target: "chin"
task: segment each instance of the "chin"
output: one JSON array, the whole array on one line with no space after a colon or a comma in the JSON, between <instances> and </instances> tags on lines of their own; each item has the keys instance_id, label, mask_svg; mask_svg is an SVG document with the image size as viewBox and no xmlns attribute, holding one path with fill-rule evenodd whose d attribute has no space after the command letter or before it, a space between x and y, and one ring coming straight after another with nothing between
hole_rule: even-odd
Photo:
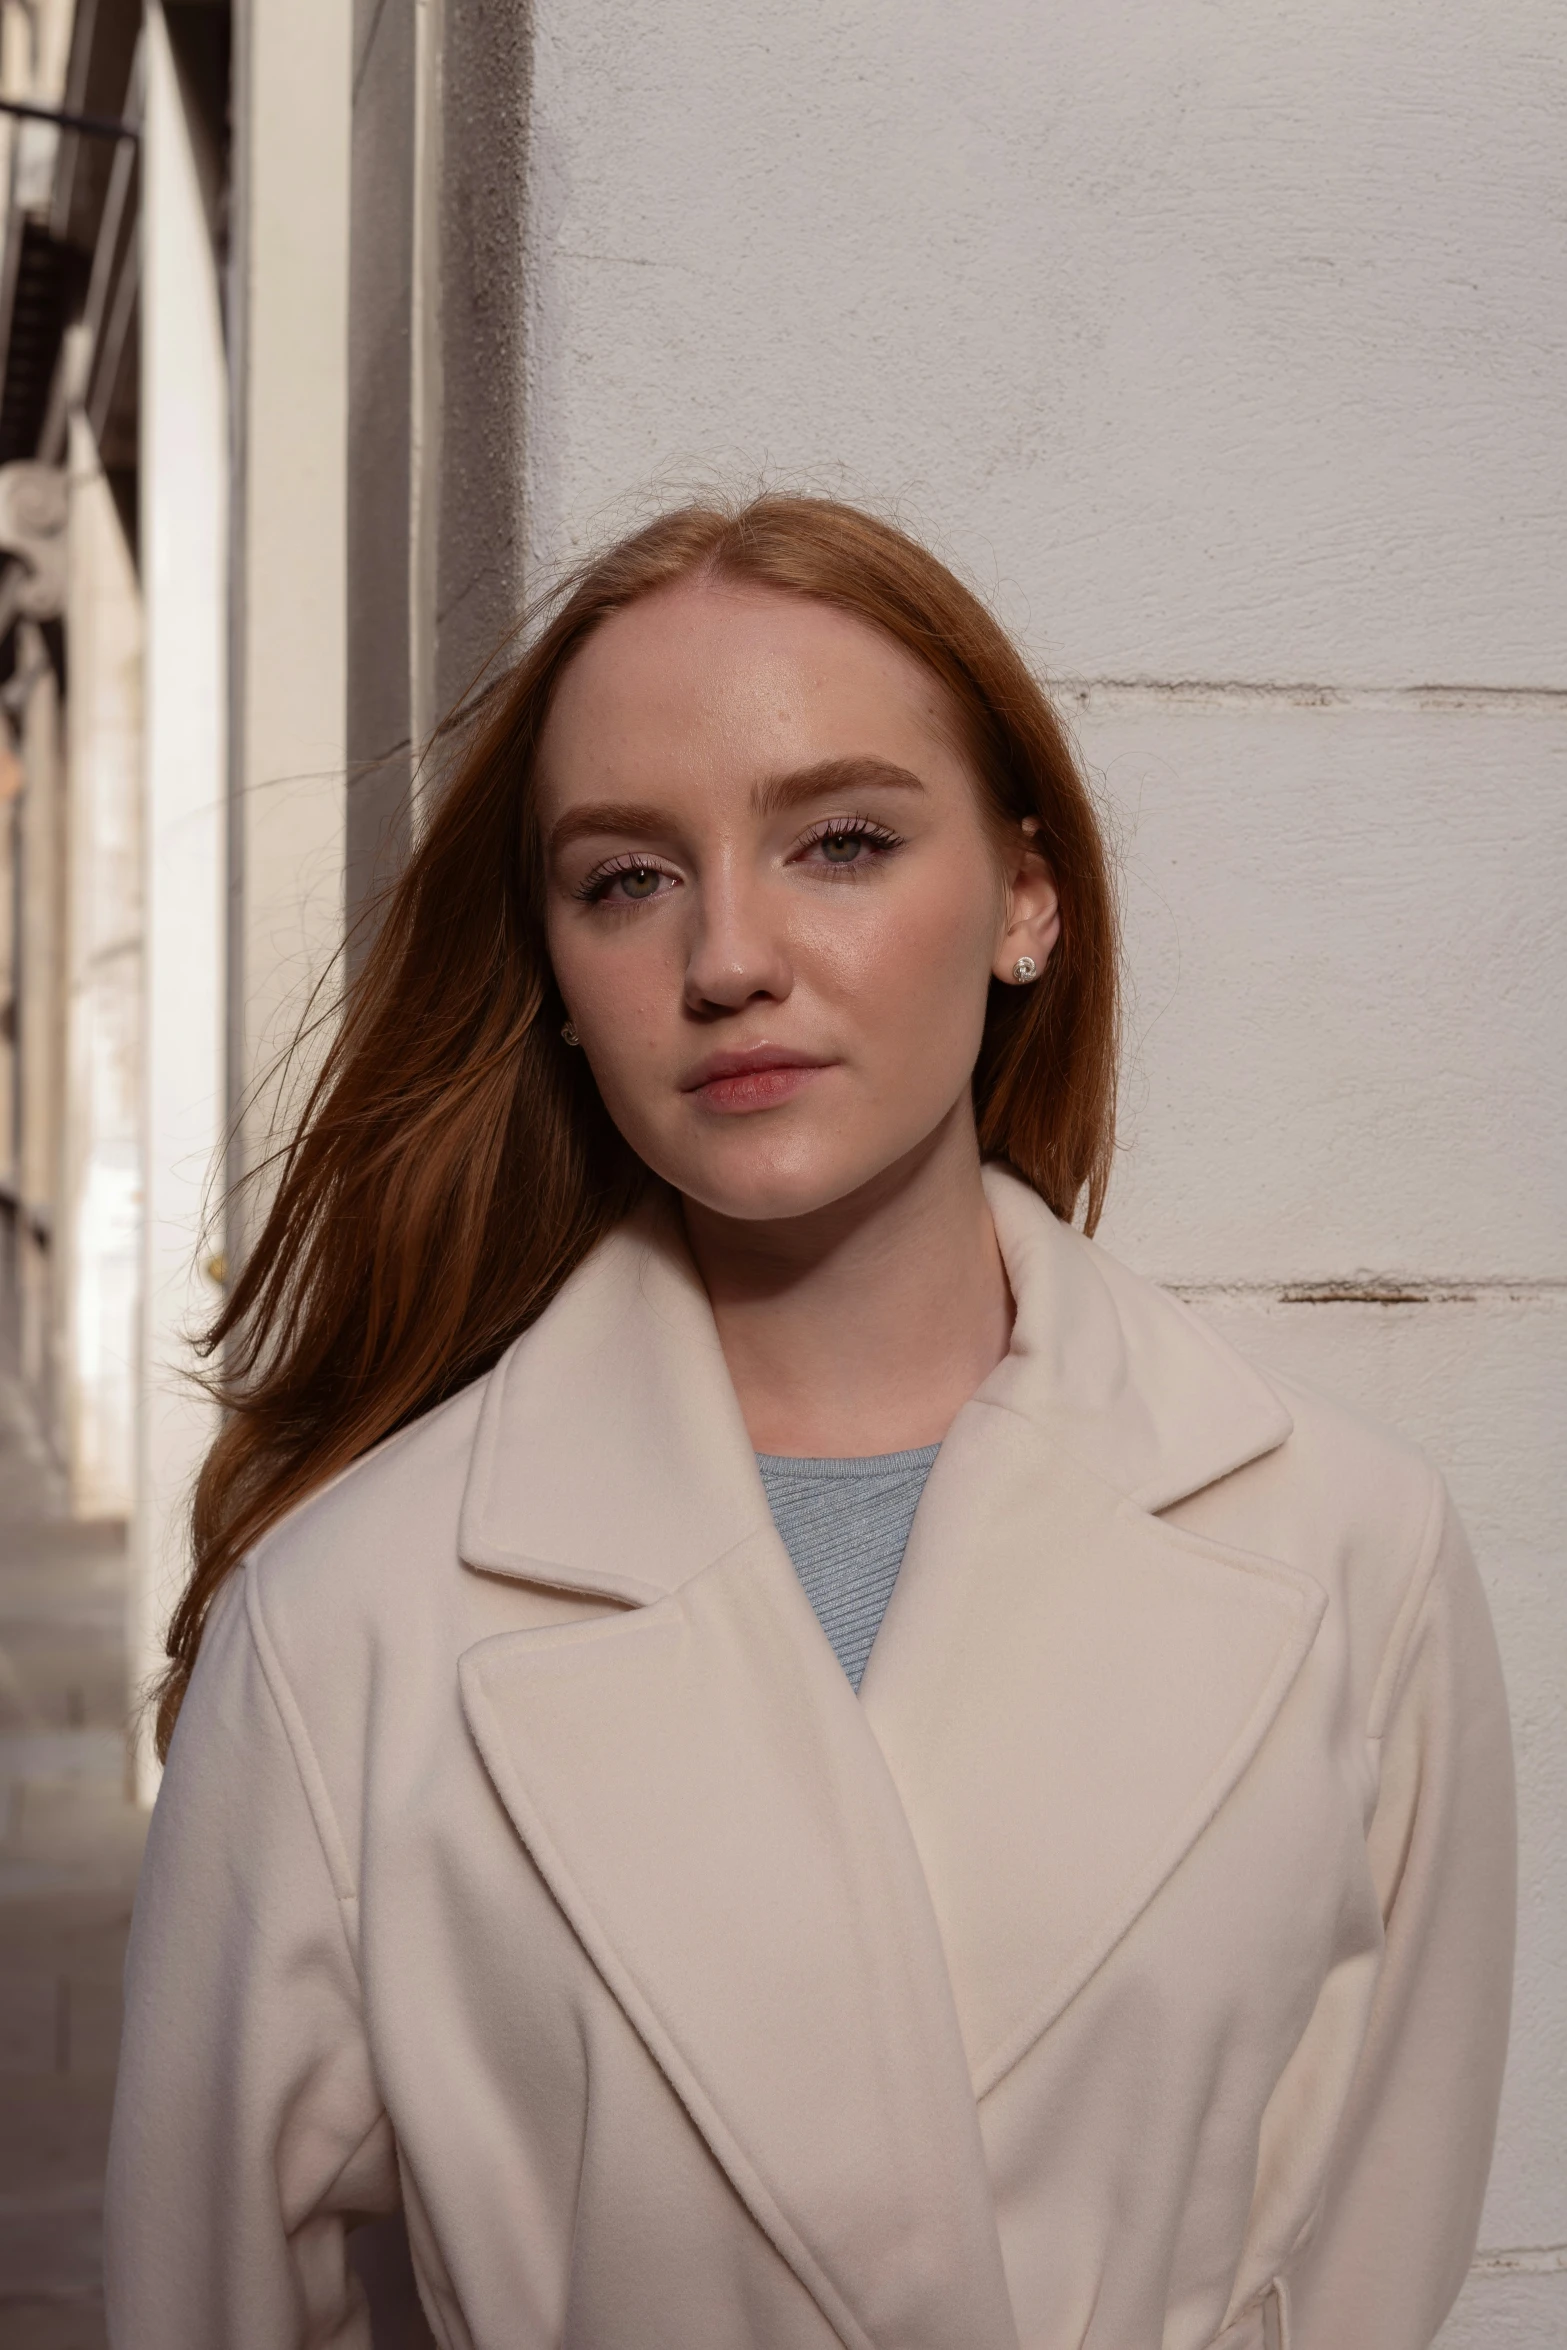
<instances>
[{"instance_id":1,"label":"chin","mask_svg":"<svg viewBox=\"0 0 1567 2350\"><path fill-rule=\"evenodd\" d=\"M675 1185L684 1195L716 1215L737 1222L778 1222L800 1218L831 1206L858 1187L852 1180L841 1183L826 1182L811 1184L799 1180L775 1181L744 1185L692 1182Z\"/></svg>"},{"instance_id":2,"label":"chin","mask_svg":"<svg viewBox=\"0 0 1567 2350\"><path fill-rule=\"evenodd\" d=\"M681 1164L657 1170L681 1193L713 1214L739 1222L773 1222L808 1216L846 1198L877 1174L880 1166L846 1162L842 1152L825 1149L820 1154L806 1153L784 1165L772 1154L736 1154L721 1163L683 1158Z\"/></svg>"}]
</instances>

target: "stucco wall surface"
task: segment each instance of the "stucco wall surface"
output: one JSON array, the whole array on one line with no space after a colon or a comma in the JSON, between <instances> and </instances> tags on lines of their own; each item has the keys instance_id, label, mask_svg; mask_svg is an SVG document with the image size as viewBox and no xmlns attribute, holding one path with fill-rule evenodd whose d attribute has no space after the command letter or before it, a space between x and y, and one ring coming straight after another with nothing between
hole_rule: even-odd
<instances>
[{"instance_id":1,"label":"stucco wall surface","mask_svg":"<svg viewBox=\"0 0 1567 2350\"><path fill-rule=\"evenodd\" d=\"M530 477L535 544L554 551L627 487L673 465L809 466L908 503L1035 624L1057 670L1091 676L1533 686L1567 683L1562 613L1567 480L1557 457L1567 325L1561 314L1564 35L1550 0L1477 10L1456 0L1304 0L1033 5L1033 0L807 0L788 10L736 9L717 0L539 0L530 189L536 311Z\"/></svg>"},{"instance_id":2,"label":"stucco wall surface","mask_svg":"<svg viewBox=\"0 0 1567 2350\"><path fill-rule=\"evenodd\" d=\"M1516 1709L1524 1812L1525 1899L1515 2055L1480 2260L1444 2350L1545 2350L1567 2338L1567 1890L1557 1825L1567 1793L1567 1578L1558 1431L1567 1360L1567 1122L1562 1075L1567 784L1567 18L1547 0L1125 4L816 0L768 12L697 0L537 0L529 130L525 525L535 577L660 494L714 476L830 488L896 508L992 598L1058 685L1121 842L1131 988L1123 1157L1104 1238L1134 1263L1182 1287L1246 1345L1410 1430L1453 1476L1495 1604Z\"/></svg>"}]
</instances>

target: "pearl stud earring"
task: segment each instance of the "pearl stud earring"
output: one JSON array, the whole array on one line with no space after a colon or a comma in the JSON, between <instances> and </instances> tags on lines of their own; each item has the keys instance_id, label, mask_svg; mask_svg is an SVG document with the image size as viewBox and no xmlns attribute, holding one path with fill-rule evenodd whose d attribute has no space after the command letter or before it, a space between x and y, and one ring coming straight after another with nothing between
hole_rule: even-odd
<instances>
[{"instance_id":1,"label":"pearl stud earring","mask_svg":"<svg viewBox=\"0 0 1567 2350\"><path fill-rule=\"evenodd\" d=\"M1012 969L1012 979L1019 984L1025 984L1037 978L1039 967L1034 958L1025 955L1018 958Z\"/></svg>"}]
</instances>

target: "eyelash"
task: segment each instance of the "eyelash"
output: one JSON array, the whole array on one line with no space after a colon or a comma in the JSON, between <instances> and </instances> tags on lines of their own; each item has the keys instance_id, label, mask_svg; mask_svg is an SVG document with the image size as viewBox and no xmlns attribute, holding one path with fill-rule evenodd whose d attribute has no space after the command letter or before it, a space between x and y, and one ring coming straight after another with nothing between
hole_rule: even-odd
<instances>
[{"instance_id":1,"label":"eyelash","mask_svg":"<svg viewBox=\"0 0 1567 2350\"><path fill-rule=\"evenodd\" d=\"M604 902L613 883L624 875L636 873L667 874L667 869L651 858L628 854L592 870L573 893L584 903L599 904Z\"/></svg>"},{"instance_id":2,"label":"eyelash","mask_svg":"<svg viewBox=\"0 0 1567 2350\"><path fill-rule=\"evenodd\" d=\"M830 839L860 839L881 855L890 853L903 845L901 837L885 826L865 817L823 819L810 829L800 844L802 850L817 846ZM852 864L838 869L846 873L853 872L857 868Z\"/></svg>"},{"instance_id":3,"label":"eyelash","mask_svg":"<svg viewBox=\"0 0 1567 2350\"><path fill-rule=\"evenodd\" d=\"M828 818L820 821L804 835L789 861L829 840L853 839L863 841L881 857L903 846L902 837L868 817L848 818ZM668 869L652 858L627 854L594 869L573 893L584 903L604 905L615 880L629 873L668 873ZM847 878L856 872L858 860L833 869ZM625 904L650 903L651 899L639 901L627 900Z\"/></svg>"}]
</instances>

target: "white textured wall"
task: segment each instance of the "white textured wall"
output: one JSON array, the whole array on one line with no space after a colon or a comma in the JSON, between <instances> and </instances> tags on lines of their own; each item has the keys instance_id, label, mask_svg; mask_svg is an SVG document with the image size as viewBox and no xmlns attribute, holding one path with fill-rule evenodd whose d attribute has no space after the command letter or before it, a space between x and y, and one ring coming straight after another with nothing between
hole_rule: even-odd
<instances>
[{"instance_id":1,"label":"white textured wall","mask_svg":"<svg viewBox=\"0 0 1567 2350\"><path fill-rule=\"evenodd\" d=\"M621 519L646 485L761 473L895 502L993 596L1058 680L1123 834L1133 995L1124 1163L1105 1236L1136 1263L1192 1290L1259 1356L1293 1364L1421 1437L1449 1469L1474 1529L1502 1633L1520 1732L1526 1883L1516 2054L1479 2268L1444 2350L1554 2350L1567 2336L1567 1899L1556 1827L1567 1793L1567 1584L1559 1416L1567 1358L1563 943L1567 738L1567 269L1567 21L1552 0L1111 4L822 0L766 11L707 0L538 0L531 142L527 502L533 562L550 563Z\"/></svg>"}]
</instances>

